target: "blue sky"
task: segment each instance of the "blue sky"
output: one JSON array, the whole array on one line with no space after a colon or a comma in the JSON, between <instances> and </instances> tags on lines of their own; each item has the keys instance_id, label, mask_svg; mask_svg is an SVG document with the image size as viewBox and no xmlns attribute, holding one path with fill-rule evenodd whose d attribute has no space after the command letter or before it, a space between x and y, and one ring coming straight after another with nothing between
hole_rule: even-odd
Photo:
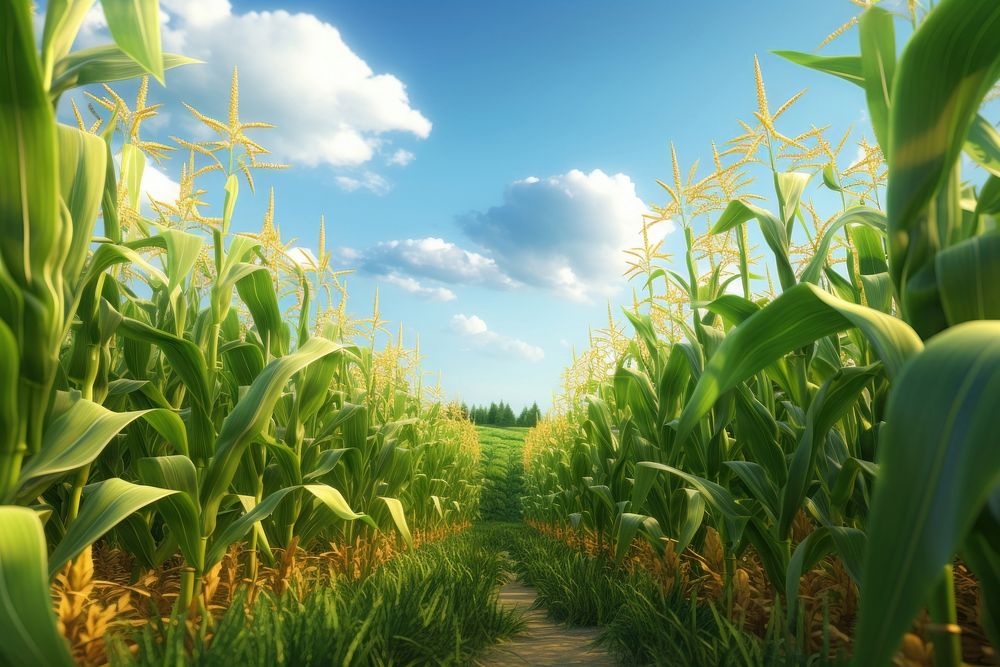
<instances>
[{"instance_id":1,"label":"blue sky","mask_svg":"<svg viewBox=\"0 0 1000 667\"><path fill-rule=\"evenodd\" d=\"M859 10L847 0L799 0L678 2L563 0L495 3L456 1L227 2L218 0L163 0L165 46L206 60L208 64L167 73L168 90L152 89L151 100L166 103L158 134L189 134L190 122L178 101L182 99L215 116L224 116L231 66L240 66L243 119L275 122L279 128L256 135L293 169L259 175L256 198L241 197L236 228L258 230L270 184L276 189L276 218L283 235L314 246L321 214L344 267L361 269L349 279L352 313L364 317L379 283L383 316L404 324L408 342L419 334L427 371L440 371L448 395L478 403L503 398L517 407L535 400L547 407L573 348L586 346L588 326L605 324L607 301L629 302L618 245L638 237L643 205L665 200L655 178L670 178L669 142L674 142L685 167L698 157L710 164L710 144L739 134L737 119L751 120L755 102L752 57L760 57L769 96L775 106L802 88L810 90L785 119L793 133L829 123L835 136L850 126L866 131L862 91L843 82L795 67L768 52L773 49L814 51L827 34ZM857 52L855 32L824 48L823 53ZM83 42L101 33L101 21L95 17L82 36ZM177 160L162 170L175 181L180 168ZM665 246L677 248L673 233Z\"/></svg>"}]
</instances>

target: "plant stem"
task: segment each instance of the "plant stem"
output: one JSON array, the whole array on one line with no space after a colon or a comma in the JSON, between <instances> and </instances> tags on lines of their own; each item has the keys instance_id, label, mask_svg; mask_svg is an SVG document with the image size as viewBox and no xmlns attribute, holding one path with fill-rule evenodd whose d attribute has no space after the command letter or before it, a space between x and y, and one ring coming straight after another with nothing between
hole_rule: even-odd
<instances>
[{"instance_id":1,"label":"plant stem","mask_svg":"<svg viewBox=\"0 0 1000 667\"><path fill-rule=\"evenodd\" d=\"M950 563L943 570L941 578L932 594L928 607L932 623L928 628L928 634L933 642L935 659L934 664L939 667L959 667L962 663L961 629L958 625L954 587L953 567Z\"/></svg>"}]
</instances>

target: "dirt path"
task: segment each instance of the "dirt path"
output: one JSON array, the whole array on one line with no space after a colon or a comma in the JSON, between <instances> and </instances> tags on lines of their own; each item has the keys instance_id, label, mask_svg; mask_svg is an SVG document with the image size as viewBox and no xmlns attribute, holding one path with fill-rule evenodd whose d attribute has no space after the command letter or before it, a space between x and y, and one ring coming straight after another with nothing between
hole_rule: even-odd
<instances>
[{"instance_id":1,"label":"dirt path","mask_svg":"<svg viewBox=\"0 0 1000 667\"><path fill-rule=\"evenodd\" d=\"M612 667L617 664L605 650L590 645L597 636L600 628L584 627L569 627L550 620L543 609L535 610L530 609L536 597L535 589L525 585L516 579L512 579L501 589L499 601L501 605L526 610L524 617L526 627L524 632L511 640L495 646L479 659L478 664L484 667L508 667L582 665L596 667Z\"/></svg>"}]
</instances>

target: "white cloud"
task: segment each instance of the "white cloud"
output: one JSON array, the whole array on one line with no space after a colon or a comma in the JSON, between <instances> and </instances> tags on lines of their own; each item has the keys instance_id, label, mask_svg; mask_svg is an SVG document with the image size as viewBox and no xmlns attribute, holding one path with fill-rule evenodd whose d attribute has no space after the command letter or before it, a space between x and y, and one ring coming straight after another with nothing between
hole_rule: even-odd
<instances>
[{"instance_id":1,"label":"white cloud","mask_svg":"<svg viewBox=\"0 0 1000 667\"><path fill-rule=\"evenodd\" d=\"M360 255L360 270L373 275L397 274L422 277L453 284L478 285L502 289L514 286L515 282L499 268L494 260L481 254L463 249L440 238L429 237L421 239L393 240L377 244Z\"/></svg>"},{"instance_id":2,"label":"white cloud","mask_svg":"<svg viewBox=\"0 0 1000 667\"><path fill-rule=\"evenodd\" d=\"M150 197L158 201L173 203L178 199L180 191L180 184L168 176L151 161L147 161L144 167L142 178L140 184L140 209L144 216L152 216L153 212L149 203ZM118 153L113 156L116 167L120 169L122 154Z\"/></svg>"},{"instance_id":3,"label":"white cloud","mask_svg":"<svg viewBox=\"0 0 1000 667\"><path fill-rule=\"evenodd\" d=\"M334 180L340 188L348 192L352 192L362 188L371 192L379 196L386 194L391 190L391 184L385 179L374 172L366 171L358 177L353 177L344 175L336 176Z\"/></svg>"},{"instance_id":4,"label":"white cloud","mask_svg":"<svg viewBox=\"0 0 1000 667\"><path fill-rule=\"evenodd\" d=\"M143 205L148 206L149 197L161 201L173 203L179 197L180 185L148 161L144 169L140 187Z\"/></svg>"},{"instance_id":5,"label":"white cloud","mask_svg":"<svg viewBox=\"0 0 1000 667\"><path fill-rule=\"evenodd\" d=\"M389 158L387 162L391 165L402 166L406 166L415 159L414 153L403 149L397 149Z\"/></svg>"},{"instance_id":6,"label":"white cloud","mask_svg":"<svg viewBox=\"0 0 1000 667\"><path fill-rule=\"evenodd\" d=\"M452 320L452 326L455 331L464 335L479 335L487 332L488 328L486 324L482 319L475 315L469 316L462 314L456 314Z\"/></svg>"},{"instance_id":7,"label":"white cloud","mask_svg":"<svg viewBox=\"0 0 1000 667\"><path fill-rule=\"evenodd\" d=\"M429 300L446 302L456 299L455 293L449 289L442 287L429 287L422 284L414 278L393 273L377 277L382 282L396 286L416 296Z\"/></svg>"},{"instance_id":8,"label":"white cloud","mask_svg":"<svg viewBox=\"0 0 1000 667\"><path fill-rule=\"evenodd\" d=\"M454 331L470 341L478 348L495 356L506 357L513 356L531 362L541 361L544 357L544 352L542 348L530 344L522 340L501 334L489 329L485 321L475 315L467 316L463 314L458 314L452 317L451 327Z\"/></svg>"},{"instance_id":9,"label":"white cloud","mask_svg":"<svg viewBox=\"0 0 1000 667\"><path fill-rule=\"evenodd\" d=\"M594 296L609 296L623 283L621 277L626 265L623 250L637 245L646 207L636 194L634 182L623 173L609 175L598 169L589 173L573 170L567 173L543 179L531 177L516 181L505 189L503 203L484 211L471 213L459 218L460 225L471 239L490 251L498 266L514 280L552 290L561 295L576 300L587 300Z\"/></svg>"},{"instance_id":10,"label":"white cloud","mask_svg":"<svg viewBox=\"0 0 1000 667\"><path fill-rule=\"evenodd\" d=\"M167 73L170 90L209 116L224 116L233 65L239 66L241 105L247 121L265 121L277 124L277 129L262 131L257 137L274 152L275 159L299 165L358 166L372 159L388 133L401 132L421 138L428 137L433 124L411 105L404 82L390 73L377 73L345 43L337 28L310 13L280 10L240 12L227 0L161 0L162 38L165 50L201 59L206 64L187 66ZM108 42L106 23L98 5L86 20L78 42L82 47Z\"/></svg>"}]
</instances>

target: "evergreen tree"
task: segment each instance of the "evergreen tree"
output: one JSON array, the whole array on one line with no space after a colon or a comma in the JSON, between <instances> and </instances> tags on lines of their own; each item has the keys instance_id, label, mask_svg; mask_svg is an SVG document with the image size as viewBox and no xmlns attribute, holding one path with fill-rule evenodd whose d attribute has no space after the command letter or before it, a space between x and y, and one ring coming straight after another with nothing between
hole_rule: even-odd
<instances>
[{"instance_id":1,"label":"evergreen tree","mask_svg":"<svg viewBox=\"0 0 1000 667\"><path fill-rule=\"evenodd\" d=\"M503 426L514 426L516 423L516 418L512 409L509 404L504 404L502 409L501 422Z\"/></svg>"},{"instance_id":2,"label":"evergreen tree","mask_svg":"<svg viewBox=\"0 0 1000 667\"><path fill-rule=\"evenodd\" d=\"M533 425L530 423L531 415L527 407L524 407L518 416L516 424L522 427Z\"/></svg>"},{"instance_id":3,"label":"evergreen tree","mask_svg":"<svg viewBox=\"0 0 1000 667\"><path fill-rule=\"evenodd\" d=\"M532 406L530 410L530 415L529 419L530 423L525 425L531 426L535 426L540 421L542 416L539 408L537 402L533 402Z\"/></svg>"},{"instance_id":4,"label":"evergreen tree","mask_svg":"<svg viewBox=\"0 0 1000 667\"><path fill-rule=\"evenodd\" d=\"M498 424L498 419L499 407L495 402L491 402L487 417L484 421L485 424L494 425Z\"/></svg>"}]
</instances>

